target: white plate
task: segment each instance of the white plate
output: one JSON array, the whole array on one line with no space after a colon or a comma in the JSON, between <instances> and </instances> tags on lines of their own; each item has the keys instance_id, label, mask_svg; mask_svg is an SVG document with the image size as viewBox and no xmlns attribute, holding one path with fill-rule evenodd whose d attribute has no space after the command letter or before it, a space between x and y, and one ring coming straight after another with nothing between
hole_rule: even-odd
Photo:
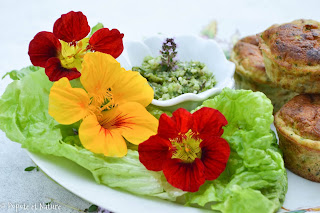
<instances>
[{"instance_id":1,"label":"white plate","mask_svg":"<svg viewBox=\"0 0 320 213\"><path fill-rule=\"evenodd\" d=\"M178 212L189 213L198 213L211 212L209 211L185 206L156 198L138 196L122 191L113 189L106 186L97 184L94 179L91 173L87 170L73 162L65 158L48 155L44 155L27 151L27 152L30 157L41 169L44 172L55 181L68 190L82 198L92 203L116 213L138 212L141 213L145 212L148 213L152 211L152 213L174 213Z\"/></svg>"},{"instance_id":2,"label":"white plate","mask_svg":"<svg viewBox=\"0 0 320 213\"><path fill-rule=\"evenodd\" d=\"M134 195L97 184L90 172L71 161L64 158L27 152L31 159L50 177L65 188L82 198L103 208L119 213L125 212L140 213L152 211L154 213L159 212L163 213L164 212L168 213L172 212L179 213L185 213L210 212L196 208L187 207L167 201L155 198L143 197ZM283 206L288 209L293 210L320 207L320 183L316 183L302 178L288 171L288 186L289 186L285 202ZM272 128L274 131L274 127L272 124ZM286 212L281 210L278 212Z\"/></svg>"}]
</instances>

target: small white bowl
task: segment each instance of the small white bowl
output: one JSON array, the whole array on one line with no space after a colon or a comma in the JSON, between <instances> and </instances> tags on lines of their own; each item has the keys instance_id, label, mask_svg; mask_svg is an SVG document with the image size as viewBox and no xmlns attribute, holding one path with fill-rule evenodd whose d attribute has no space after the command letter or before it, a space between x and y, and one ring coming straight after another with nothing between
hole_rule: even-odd
<instances>
[{"instance_id":1,"label":"small white bowl","mask_svg":"<svg viewBox=\"0 0 320 213\"><path fill-rule=\"evenodd\" d=\"M156 106L163 110L169 111L173 111L179 108L186 108L187 110L191 110L197 107L205 100L220 93L222 89L226 87L233 88L234 86L234 82L233 77L235 69L235 65L231 62L227 60L220 46L213 40L205 39L200 37L188 35L176 36L174 39L177 45L177 58L182 61L188 61L193 60L202 62L206 64L210 71L214 73L217 83L213 88L205 91L198 94L188 93L175 97L171 99L162 101L153 99L151 104ZM124 42L124 51L118 60L124 68L131 70L133 66L141 66L144 58L149 55L155 57L159 55L162 45L166 38L164 35L159 35L146 38L142 41L128 41Z\"/></svg>"}]
</instances>

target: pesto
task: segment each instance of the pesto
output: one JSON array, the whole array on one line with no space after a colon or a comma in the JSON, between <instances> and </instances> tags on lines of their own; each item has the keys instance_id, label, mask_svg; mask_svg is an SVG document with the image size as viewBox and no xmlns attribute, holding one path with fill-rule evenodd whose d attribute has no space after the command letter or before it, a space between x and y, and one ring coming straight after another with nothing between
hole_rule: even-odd
<instances>
[{"instance_id":1,"label":"pesto","mask_svg":"<svg viewBox=\"0 0 320 213\"><path fill-rule=\"evenodd\" d=\"M167 100L178 96L182 94L188 93L192 93L197 94L204 91L212 88L215 86L216 82L214 75L210 72L205 64L197 61L189 61L187 62L177 61L176 65L174 70L169 70L165 67L162 64L161 56L153 58L152 56L145 57L141 66L139 67L133 67L132 70L140 72L141 75L147 79L150 85L154 90L154 98L158 100Z\"/></svg>"}]
</instances>

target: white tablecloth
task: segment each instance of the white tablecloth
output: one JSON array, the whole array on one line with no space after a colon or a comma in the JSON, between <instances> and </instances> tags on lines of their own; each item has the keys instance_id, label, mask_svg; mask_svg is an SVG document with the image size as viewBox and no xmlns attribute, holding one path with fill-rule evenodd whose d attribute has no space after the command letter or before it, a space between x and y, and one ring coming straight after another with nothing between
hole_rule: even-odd
<instances>
[{"instance_id":1,"label":"white tablecloth","mask_svg":"<svg viewBox=\"0 0 320 213\"><path fill-rule=\"evenodd\" d=\"M81 11L86 15L91 26L101 21L107 28L117 28L125 35L125 39L140 39L146 36L156 34L160 32L168 35L189 34L199 34L203 27L213 20L218 20L218 37L228 40L237 29L242 36L260 32L272 24L288 22L300 18L310 18L320 21L320 1L298 0L285 1L273 0L220 1L200 0L195 1L171 0L152 1L148 0L105 1L66 1L62 0L54 1L12 1L1 0L0 9L0 21L1 25L0 42L1 46L0 53L0 77L12 69L19 69L31 64L27 53L29 42L38 31L51 31L55 21L61 14L69 12L70 10ZM57 184L40 171L24 172L25 167L34 165L20 145L12 142L0 130L0 212L16 212L10 204L32 205L50 201L51 198L82 210L88 208L91 204L74 195ZM6 85L12 81L7 78L0 80L0 95L4 92ZM68 207L63 206L61 212L79 212ZM23 211L20 207L18 212L33 212L31 211ZM42 212L56 212L55 210L49 211Z\"/></svg>"}]
</instances>

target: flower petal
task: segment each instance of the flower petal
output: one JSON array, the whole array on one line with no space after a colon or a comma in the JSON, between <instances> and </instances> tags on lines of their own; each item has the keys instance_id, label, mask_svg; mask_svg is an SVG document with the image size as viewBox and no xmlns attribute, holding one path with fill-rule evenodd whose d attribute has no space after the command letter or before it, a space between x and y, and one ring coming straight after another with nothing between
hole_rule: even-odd
<instances>
[{"instance_id":1,"label":"flower petal","mask_svg":"<svg viewBox=\"0 0 320 213\"><path fill-rule=\"evenodd\" d=\"M79 137L82 144L85 148L95 153L100 154L104 154L105 156L116 157L124 157L127 153L127 146L125 140L117 129L106 129L100 125L95 115L90 115L85 118L81 124L79 130Z\"/></svg>"},{"instance_id":2,"label":"flower petal","mask_svg":"<svg viewBox=\"0 0 320 213\"><path fill-rule=\"evenodd\" d=\"M62 124L71 124L76 122L85 117L88 113L88 108L90 100L87 94L83 89L77 88L72 88L67 78L63 78L58 81L54 83L50 91L49 98L49 114L57 121Z\"/></svg>"},{"instance_id":3,"label":"flower petal","mask_svg":"<svg viewBox=\"0 0 320 213\"><path fill-rule=\"evenodd\" d=\"M57 57L59 53L61 50L61 44L57 38L55 37L53 33L49 32L42 31L42 32L37 33L31 42L30 41L28 53L31 61L34 66L38 66L45 67L47 60L53 57Z\"/></svg>"},{"instance_id":4,"label":"flower petal","mask_svg":"<svg viewBox=\"0 0 320 213\"><path fill-rule=\"evenodd\" d=\"M90 47L92 50L101 52L106 53L111 55L115 58L119 57L123 51L124 47L123 46L123 41L122 39L124 35L121 33L116 29L109 30L108 28L102 28L95 32L92 36L89 41Z\"/></svg>"},{"instance_id":5,"label":"flower petal","mask_svg":"<svg viewBox=\"0 0 320 213\"><path fill-rule=\"evenodd\" d=\"M120 105L126 102L137 102L145 106L149 105L153 98L153 89L149 85L146 79L141 76L138 72L128 71L122 68L118 62L110 55L98 52L93 53L87 53L84 58L82 65L82 75L80 79L84 87L88 92L94 99L99 99L98 103L102 103L108 91L112 95L114 103Z\"/></svg>"},{"instance_id":6,"label":"flower petal","mask_svg":"<svg viewBox=\"0 0 320 213\"><path fill-rule=\"evenodd\" d=\"M88 35L90 31L90 27L88 23L86 16L81 12L77 12L71 11L69 13L61 15L61 17L57 20L56 21L53 28L53 34L58 38L66 42L71 42L78 41L82 39Z\"/></svg>"},{"instance_id":7,"label":"flower petal","mask_svg":"<svg viewBox=\"0 0 320 213\"><path fill-rule=\"evenodd\" d=\"M196 158L194 162L192 163L182 163L179 159L175 159L167 160L163 166L163 172L167 180L171 185L184 191L194 192L198 191L200 186L205 182L204 170L204 166L201 161L200 159Z\"/></svg>"},{"instance_id":8,"label":"flower petal","mask_svg":"<svg viewBox=\"0 0 320 213\"><path fill-rule=\"evenodd\" d=\"M80 79L82 84L89 94L90 96L95 97L105 97L108 90L113 87L114 83L119 81L119 76L123 71L119 63L110 55L98 52L93 53L88 53L84 56L84 60L82 63L82 75Z\"/></svg>"},{"instance_id":9,"label":"flower petal","mask_svg":"<svg viewBox=\"0 0 320 213\"><path fill-rule=\"evenodd\" d=\"M115 103L119 104L119 105L124 103L127 102L136 102L141 104L145 107L149 105L153 99L154 97L154 92L152 88L148 83L146 79L139 74L139 72L131 71L127 71L124 69L122 70L124 71L119 73L120 81L113 85L111 93L112 93Z\"/></svg>"},{"instance_id":10,"label":"flower petal","mask_svg":"<svg viewBox=\"0 0 320 213\"><path fill-rule=\"evenodd\" d=\"M160 171L163 169L163 165L165 161L170 159L172 155L172 151L171 150L172 146L170 142L170 141L167 140L162 138L157 135L153 136L152 136L147 140L139 145L138 149L140 162L149 170L156 171Z\"/></svg>"},{"instance_id":11,"label":"flower petal","mask_svg":"<svg viewBox=\"0 0 320 213\"><path fill-rule=\"evenodd\" d=\"M81 76L81 73L77 71L77 69L75 68L71 69L67 69L61 66L61 62L60 62L59 58L50 58L47 62L45 68L45 72L48 77L50 81L57 81L62 78L65 77L71 80L78 78Z\"/></svg>"},{"instance_id":12,"label":"flower petal","mask_svg":"<svg viewBox=\"0 0 320 213\"><path fill-rule=\"evenodd\" d=\"M205 169L205 176L206 180L213 180L219 177L221 173L225 170L226 165L229 158L230 153L230 149L229 145L225 139L218 137L208 137L201 142L200 146L202 149L202 154L201 159L204 165Z\"/></svg>"},{"instance_id":13,"label":"flower petal","mask_svg":"<svg viewBox=\"0 0 320 213\"><path fill-rule=\"evenodd\" d=\"M179 131L180 133L184 134L188 132L191 128L193 122L191 113L187 111L187 110L183 108L180 108L178 109L172 113L172 118L175 122L176 123L176 127Z\"/></svg>"},{"instance_id":14,"label":"flower petal","mask_svg":"<svg viewBox=\"0 0 320 213\"><path fill-rule=\"evenodd\" d=\"M163 138L167 139L171 139L176 138L179 136L179 131L177 130L175 121L170 117L166 114L164 113L160 116L159 120L158 135Z\"/></svg>"},{"instance_id":15,"label":"flower petal","mask_svg":"<svg viewBox=\"0 0 320 213\"><path fill-rule=\"evenodd\" d=\"M166 138L177 138L179 135L187 133L191 128L193 122L191 113L186 110L187 109L180 108L178 109L172 113L172 117L171 118L165 114L161 114L159 121L159 126L158 133L161 137Z\"/></svg>"},{"instance_id":16,"label":"flower petal","mask_svg":"<svg viewBox=\"0 0 320 213\"><path fill-rule=\"evenodd\" d=\"M146 140L151 136L156 134L158 126L158 120L147 111L141 104L133 102L129 102L118 106L109 111L102 112L102 116L101 123L104 128L109 129L117 129L123 137L127 139L130 142L137 145Z\"/></svg>"},{"instance_id":17,"label":"flower petal","mask_svg":"<svg viewBox=\"0 0 320 213\"><path fill-rule=\"evenodd\" d=\"M210 136L219 136L219 137L223 134L223 130L222 127L226 125L227 125L227 121L223 114L217 110L207 107L203 107L192 114L193 119L193 123L192 130L197 133L199 133L200 138Z\"/></svg>"}]
</instances>

